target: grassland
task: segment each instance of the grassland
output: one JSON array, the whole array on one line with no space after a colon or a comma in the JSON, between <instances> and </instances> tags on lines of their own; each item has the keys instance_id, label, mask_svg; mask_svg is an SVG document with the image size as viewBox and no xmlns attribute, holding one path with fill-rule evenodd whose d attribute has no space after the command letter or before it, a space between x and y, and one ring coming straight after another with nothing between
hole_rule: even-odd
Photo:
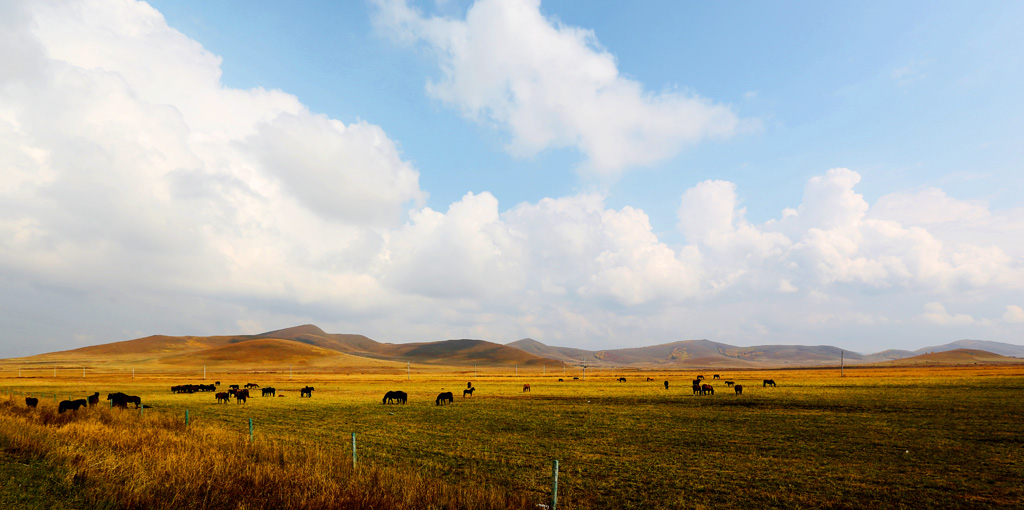
<instances>
[{"instance_id":1,"label":"grassland","mask_svg":"<svg viewBox=\"0 0 1024 510\"><path fill-rule=\"evenodd\" d=\"M510 508L550 502L551 460L560 460L559 508L997 508L1024 506L1023 367L974 365L965 367L847 368L842 379L836 370L720 371L723 380L733 380L747 387L740 397L715 380L716 396L692 397L688 382L697 372L588 372L586 381L557 383L558 374L495 372L437 368L410 376L394 369L324 374L252 373L208 373L206 383L218 378L224 385L254 382L283 390L284 398L252 397L246 405L216 404L212 394L174 395L168 389L173 384L202 382L200 378L161 374L134 378L121 374L51 377L37 369L32 378L0 377L0 387L15 397L0 410L0 465L33 488L55 483L70 493L116 496L89 500L119 507L145 506L143 494L156 488L194 484L203 491L161 493L180 498L175 508L268 507L320 508L323 501L298 488L302 466L317 466L318 487L361 508ZM151 408L144 412L91 409L75 417L54 414L54 396L80 398L93 391L138 393ZM143 460L101 454L117 448L116 427L162 438ZM269 461L264 475L245 478L259 498L226 498L217 487L231 472ZM381 405L381 395L392 388L410 393L408 405ZM21 392L41 397L41 410L22 411ZM453 406L435 406L433 398L443 389L457 392ZM177 479L172 472L205 465L206 475ZM351 435L357 433L359 471L351 471ZM41 461L53 467L57 480L31 472ZM298 398L299 387L315 385L313 399ZM473 398L462 398L461 391L471 379L477 390ZM249 418L255 425L255 445L247 446ZM763 378L774 378L779 387L761 388ZM11 459L30 467L14 471ZM186 408L192 424L183 427ZM189 499L202 492L208 501ZM249 448L266 448L254 457Z\"/></svg>"}]
</instances>

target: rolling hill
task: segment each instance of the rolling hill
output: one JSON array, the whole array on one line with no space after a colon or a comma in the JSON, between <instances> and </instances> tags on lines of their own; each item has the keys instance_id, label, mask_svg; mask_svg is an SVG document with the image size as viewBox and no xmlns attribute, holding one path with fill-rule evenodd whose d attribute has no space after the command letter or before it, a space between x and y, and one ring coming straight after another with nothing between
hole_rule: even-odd
<instances>
[{"instance_id":1,"label":"rolling hill","mask_svg":"<svg viewBox=\"0 0 1024 510\"><path fill-rule=\"evenodd\" d=\"M394 367L407 363L442 365L531 366L558 364L671 369L682 368L766 368L838 366L841 355L847 365L883 363L970 363L1012 362L1018 359L1005 356L1024 357L1024 346L976 340L963 340L915 351L889 350L866 355L829 346L769 345L738 347L708 340L686 340L642 347L596 350L551 346L527 337L504 345L483 340L461 339L400 344L380 342L359 334L330 334L314 325L308 324L252 335L190 336L156 335L18 359L23 363L74 363L85 359L93 363L155 363L166 366L197 365L287 365L330 366L385 365ZM945 351L954 353L943 358Z\"/></svg>"},{"instance_id":2,"label":"rolling hill","mask_svg":"<svg viewBox=\"0 0 1024 510\"><path fill-rule=\"evenodd\" d=\"M961 349L942 350L895 360L874 363L873 365L902 366L925 365L950 365L973 364L1014 363L1024 363L1024 359L1005 356L987 351L975 349Z\"/></svg>"}]
</instances>

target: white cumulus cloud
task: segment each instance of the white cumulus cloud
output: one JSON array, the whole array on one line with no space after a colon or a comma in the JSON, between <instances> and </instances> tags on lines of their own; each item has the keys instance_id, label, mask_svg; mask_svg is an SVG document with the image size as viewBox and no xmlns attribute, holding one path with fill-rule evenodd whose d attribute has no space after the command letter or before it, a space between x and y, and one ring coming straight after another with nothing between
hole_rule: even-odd
<instances>
[{"instance_id":1,"label":"white cumulus cloud","mask_svg":"<svg viewBox=\"0 0 1024 510\"><path fill-rule=\"evenodd\" d=\"M593 31L562 24L541 14L539 0L480 0L471 5L464 20L427 16L408 6L404 0L379 0L378 26L401 41L423 41L437 60L442 77L427 84L428 93L461 110L467 117L495 124L510 134L509 150L516 155L531 155L550 147L574 147L587 156L586 170L600 174L615 174L628 167L649 164L669 158L686 146L706 139L732 136L745 125L728 106L717 104L690 91L669 90L653 92L619 72L615 57L600 45Z\"/></svg>"}]
</instances>

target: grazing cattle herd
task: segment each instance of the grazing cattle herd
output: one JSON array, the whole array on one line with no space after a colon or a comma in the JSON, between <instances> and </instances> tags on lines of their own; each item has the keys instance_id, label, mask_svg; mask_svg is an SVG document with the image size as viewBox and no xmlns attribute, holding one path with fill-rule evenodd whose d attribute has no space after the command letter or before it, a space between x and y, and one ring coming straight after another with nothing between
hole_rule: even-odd
<instances>
[{"instance_id":1,"label":"grazing cattle herd","mask_svg":"<svg viewBox=\"0 0 1024 510\"><path fill-rule=\"evenodd\" d=\"M245 404L250 396L249 389L260 388L259 384L249 382L242 388L236 384L229 385L228 392L215 392L216 404L229 403L233 396L238 404ZM99 401L100 392L96 392L82 399L72 399L60 401L58 405L58 412L76 411L84 407L96 406ZM107 399L111 408L127 409L128 404L133 404L135 409L143 407L140 397L119 392L108 394ZM217 380L216 384L187 384L171 386L171 392L177 394L186 394L215 391L221 382ZM704 383L705 377L698 374L692 381L692 395L697 396L715 395L715 390L712 385ZM408 401L408 394L403 391L387 391L382 400L382 404L398 403L405 405ZM454 392L446 391L437 395L434 405L439 406L454 403ZM725 380L726 386L733 388L735 395L742 395L744 386L732 380ZM262 397L284 396L278 394L278 390L269 386L261 389ZM476 389L471 380L463 391L463 398L472 397ZM305 386L300 389L300 397L312 398L313 386ZM36 408L40 400L35 397L25 397L26 407ZM776 387L776 382L772 379L763 379L762 387ZM522 385L522 392L531 392L531 383ZM626 377L616 377L615 381L625 383ZM663 381L664 389L669 390L669 380ZM713 374L713 380L721 380L720 374ZM646 377L646 382L653 382L654 378ZM574 377L573 381L578 381L579 377ZM565 382L560 377L557 382Z\"/></svg>"}]
</instances>

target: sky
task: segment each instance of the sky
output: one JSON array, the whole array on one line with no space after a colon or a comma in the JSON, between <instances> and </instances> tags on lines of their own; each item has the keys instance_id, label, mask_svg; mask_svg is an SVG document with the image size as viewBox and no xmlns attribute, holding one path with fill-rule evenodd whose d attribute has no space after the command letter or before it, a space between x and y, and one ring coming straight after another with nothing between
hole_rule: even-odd
<instances>
[{"instance_id":1,"label":"sky","mask_svg":"<svg viewBox=\"0 0 1024 510\"><path fill-rule=\"evenodd\" d=\"M475 338L504 343L527 337L552 345L608 350L700 338L742 346L770 344L832 345L863 353L938 345L965 338L1024 344L1024 31L1024 2L720 2L540 0L288 2L254 1L2 0L0 18L0 357L30 355L146 336L258 333L312 322L331 333L358 333L387 343Z\"/></svg>"}]
</instances>

